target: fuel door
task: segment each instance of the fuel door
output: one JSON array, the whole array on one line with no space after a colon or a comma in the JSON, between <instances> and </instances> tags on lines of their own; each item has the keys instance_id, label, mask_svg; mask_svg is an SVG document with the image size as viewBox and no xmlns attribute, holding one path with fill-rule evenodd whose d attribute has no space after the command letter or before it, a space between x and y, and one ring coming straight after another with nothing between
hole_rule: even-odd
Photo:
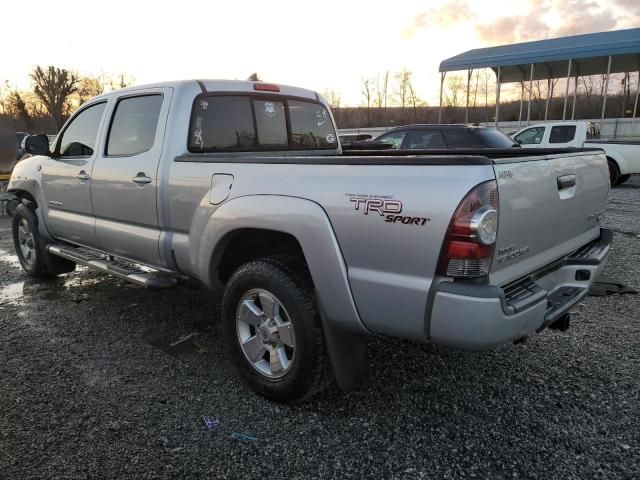
<instances>
[{"instance_id":1,"label":"fuel door","mask_svg":"<svg viewBox=\"0 0 640 480\"><path fill-rule=\"evenodd\" d=\"M229 197L234 179L233 175L227 174L215 174L212 176L211 189L209 195L209 202L214 205L217 205L223 202Z\"/></svg>"}]
</instances>

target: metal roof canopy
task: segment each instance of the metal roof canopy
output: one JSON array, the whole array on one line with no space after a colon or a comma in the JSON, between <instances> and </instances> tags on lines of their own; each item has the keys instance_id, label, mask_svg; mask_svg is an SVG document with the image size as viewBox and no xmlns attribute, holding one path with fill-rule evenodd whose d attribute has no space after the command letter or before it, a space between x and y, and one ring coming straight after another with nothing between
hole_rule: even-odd
<instances>
[{"instance_id":1,"label":"metal roof canopy","mask_svg":"<svg viewBox=\"0 0 640 480\"><path fill-rule=\"evenodd\" d=\"M580 75L606 74L609 55L614 56L610 73L618 73L638 70L640 63L640 28L632 29L595 33L477 49L471 50L442 61L438 71L443 72L482 68L493 68L502 67L502 83L517 82L522 81L524 73L525 80L529 80L529 67L532 63L539 65L533 77L534 80L547 79L551 70L551 78L566 77L568 60L573 60Z\"/></svg>"},{"instance_id":2,"label":"metal roof canopy","mask_svg":"<svg viewBox=\"0 0 640 480\"><path fill-rule=\"evenodd\" d=\"M578 76L607 74L605 97L603 101L603 118L606 102L606 90L609 74L636 71L640 71L640 28L629 29L572 36L471 50L442 61L439 68L441 75L441 91L446 72L484 68L492 68L496 74L498 84L539 80L547 80L574 76L576 84ZM496 111L498 113L499 87L496 97ZM565 94L565 115L568 88ZM574 98L577 90L574 86Z\"/></svg>"}]
</instances>

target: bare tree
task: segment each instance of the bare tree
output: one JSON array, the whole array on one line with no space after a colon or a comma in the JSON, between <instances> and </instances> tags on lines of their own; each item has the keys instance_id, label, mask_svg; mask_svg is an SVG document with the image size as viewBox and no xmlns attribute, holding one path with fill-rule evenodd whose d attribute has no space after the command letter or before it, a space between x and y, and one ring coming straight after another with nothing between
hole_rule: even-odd
<instances>
[{"instance_id":1,"label":"bare tree","mask_svg":"<svg viewBox=\"0 0 640 480\"><path fill-rule=\"evenodd\" d=\"M447 78L446 85L444 91L445 105L449 107L455 108L461 105L466 87L465 79L459 75L452 75Z\"/></svg>"},{"instance_id":2,"label":"bare tree","mask_svg":"<svg viewBox=\"0 0 640 480\"><path fill-rule=\"evenodd\" d=\"M413 82L409 82L409 100L413 110L414 116L414 120L417 124L418 120L418 107L426 106L426 102L420 99L417 94L414 86Z\"/></svg>"},{"instance_id":3,"label":"bare tree","mask_svg":"<svg viewBox=\"0 0 640 480\"><path fill-rule=\"evenodd\" d=\"M46 115L40 102L31 91L20 91L14 88L11 88L7 82L6 88L7 94L3 95L0 101L1 112L23 122L24 126L27 130L31 130L34 126L34 119Z\"/></svg>"},{"instance_id":4,"label":"bare tree","mask_svg":"<svg viewBox=\"0 0 640 480\"><path fill-rule=\"evenodd\" d=\"M469 102L472 104L473 108L475 108L477 104L477 97L479 88L480 76L480 70L475 70L473 73L474 83L473 98L473 102Z\"/></svg>"},{"instance_id":5,"label":"bare tree","mask_svg":"<svg viewBox=\"0 0 640 480\"><path fill-rule=\"evenodd\" d=\"M373 101L374 91L374 85L372 80L367 78L361 79L361 93L363 100L362 105L365 109L366 122L366 126L369 127L371 126L371 109Z\"/></svg>"},{"instance_id":6,"label":"bare tree","mask_svg":"<svg viewBox=\"0 0 640 480\"><path fill-rule=\"evenodd\" d=\"M105 92L105 82L103 78L99 77L83 77L79 79L76 94L79 105L92 98Z\"/></svg>"},{"instance_id":7,"label":"bare tree","mask_svg":"<svg viewBox=\"0 0 640 480\"><path fill-rule=\"evenodd\" d=\"M109 78L107 84L110 88L110 90L114 90L131 86L135 83L135 78L128 74L124 73L120 73L120 74L114 77Z\"/></svg>"},{"instance_id":8,"label":"bare tree","mask_svg":"<svg viewBox=\"0 0 640 480\"><path fill-rule=\"evenodd\" d=\"M479 70L479 90L480 94L484 97L484 107L487 121L489 117L489 104L488 100L489 96L495 93L494 80L492 72L488 69Z\"/></svg>"},{"instance_id":9,"label":"bare tree","mask_svg":"<svg viewBox=\"0 0 640 480\"><path fill-rule=\"evenodd\" d=\"M387 107L388 95L389 77L390 71L385 71L382 75L378 75L376 79L375 90L375 101L374 103L377 108L383 109L384 115L384 122L385 128L387 125Z\"/></svg>"},{"instance_id":10,"label":"bare tree","mask_svg":"<svg viewBox=\"0 0 640 480\"><path fill-rule=\"evenodd\" d=\"M40 66L36 66L30 75L32 81L34 85L34 93L39 100L53 119L58 129L62 127L69 113L71 96L78 92L78 84L79 80L77 74L65 69L52 66L44 68Z\"/></svg>"},{"instance_id":11,"label":"bare tree","mask_svg":"<svg viewBox=\"0 0 640 480\"><path fill-rule=\"evenodd\" d=\"M395 74L396 84L395 96L401 109L402 121L406 122L406 107L410 105L411 79L412 73L404 68L402 71Z\"/></svg>"},{"instance_id":12,"label":"bare tree","mask_svg":"<svg viewBox=\"0 0 640 480\"><path fill-rule=\"evenodd\" d=\"M589 111L591 111L592 105L592 99L594 92L595 84L594 86L594 81L592 76L580 76L579 79L579 84L582 84L583 95L585 98L586 103Z\"/></svg>"},{"instance_id":13,"label":"bare tree","mask_svg":"<svg viewBox=\"0 0 640 480\"><path fill-rule=\"evenodd\" d=\"M336 121L336 123L340 124L340 115L341 97L339 93L331 89L327 89L323 92L323 96L330 107L332 111Z\"/></svg>"},{"instance_id":14,"label":"bare tree","mask_svg":"<svg viewBox=\"0 0 640 480\"><path fill-rule=\"evenodd\" d=\"M5 107L10 115L18 119L22 120L29 130L32 126L32 116L26 101L18 90L12 90L9 94L6 100Z\"/></svg>"}]
</instances>

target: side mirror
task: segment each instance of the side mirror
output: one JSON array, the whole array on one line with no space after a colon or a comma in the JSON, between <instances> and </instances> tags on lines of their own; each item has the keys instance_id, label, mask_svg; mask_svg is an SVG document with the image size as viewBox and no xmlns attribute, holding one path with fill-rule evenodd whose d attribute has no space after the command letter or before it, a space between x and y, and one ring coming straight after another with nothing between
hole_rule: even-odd
<instances>
[{"instance_id":1,"label":"side mirror","mask_svg":"<svg viewBox=\"0 0 640 480\"><path fill-rule=\"evenodd\" d=\"M522 143L523 142L519 139L515 139L515 140L520 146Z\"/></svg>"},{"instance_id":2,"label":"side mirror","mask_svg":"<svg viewBox=\"0 0 640 480\"><path fill-rule=\"evenodd\" d=\"M25 141L25 149L27 153L34 155L43 155L48 156L50 155L49 146L49 141L47 136L43 134L37 135L28 136Z\"/></svg>"}]
</instances>

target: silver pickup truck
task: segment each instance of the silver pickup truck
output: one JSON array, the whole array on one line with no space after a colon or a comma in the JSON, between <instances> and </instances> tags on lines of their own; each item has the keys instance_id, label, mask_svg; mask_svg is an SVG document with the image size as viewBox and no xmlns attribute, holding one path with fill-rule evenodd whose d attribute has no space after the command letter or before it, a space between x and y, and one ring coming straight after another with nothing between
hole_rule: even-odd
<instances>
[{"instance_id":1,"label":"silver pickup truck","mask_svg":"<svg viewBox=\"0 0 640 480\"><path fill-rule=\"evenodd\" d=\"M317 93L301 88L247 81L198 81L194 80L128 88L101 95L84 104L62 129L51 153L46 137L30 136L25 146L33 156L16 165L8 189L21 199L12 223L16 252L25 271L36 278L71 272L78 263L151 288L170 288L185 279L224 293L221 317L231 360L251 387L269 399L286 402L305 399L334 379L343 390L355 385L367 372L367 335L384 335L475 350L491 349L548 327L565 330L569 324L569 310L583 297L607 258L612 234L599 225L609 189L607 162L601 150L449 150L445 152L342 151L329 107Z\"/></svg>"}]
</instances>

